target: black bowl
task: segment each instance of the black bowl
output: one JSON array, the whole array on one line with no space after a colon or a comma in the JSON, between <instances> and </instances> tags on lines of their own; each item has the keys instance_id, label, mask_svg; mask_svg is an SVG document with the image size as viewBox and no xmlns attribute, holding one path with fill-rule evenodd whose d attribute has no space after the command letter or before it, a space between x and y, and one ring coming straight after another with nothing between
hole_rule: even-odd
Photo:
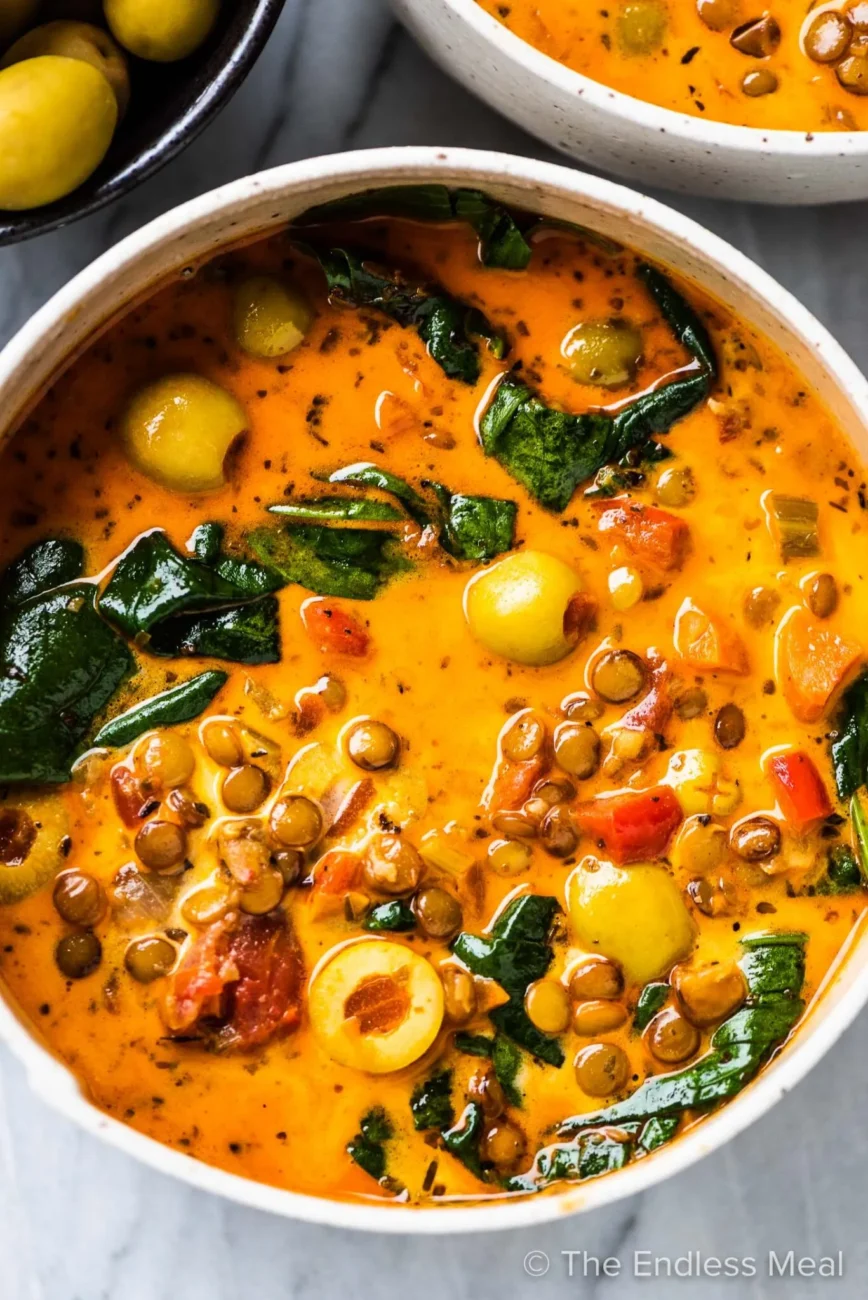
<instances>
[{"instance_id":1,"label":"black bowl","mask_svg":"<svg viewBox=\"0 0 868 1300\"><path fill-rule=\"evenodd\" d=\"M174 64L151 63L130 57L132 96L129 111L119 127L105 159L91 177L68 196L52 204L22 212L0 211L0 248L58 228L93 213L135 187L189 145L240 86L262 50L283 7L285 0L223 0L220 16L206 43L188 58Z\"/></svg>"}]
</instances>

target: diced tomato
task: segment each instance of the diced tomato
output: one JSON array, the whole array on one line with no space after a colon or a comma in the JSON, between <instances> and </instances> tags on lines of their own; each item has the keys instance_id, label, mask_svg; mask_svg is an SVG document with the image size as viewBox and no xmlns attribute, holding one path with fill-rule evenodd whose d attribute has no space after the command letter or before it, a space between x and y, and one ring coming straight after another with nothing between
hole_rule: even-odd
<instances>
[{"instance_id":1,"label":"diced tomato","mask_svg":"<svg viewBox=\"0 0 868 1300\"><path fill-rule=\"evenodd\" d=\"M672 835L682 819L682 809L674 792L667 786L659 786L643 791L601 796L587 803L579 804L575 811L576 820L585 832L611 855L614 861L620 864L656 859L664 855Z\"/></svg>"},{"instance_id":2,"label":"diced tomato","mask_svg":"<svg viewBox=\"0 0 868 1300\"><path fill-rule=\"evenodd\" d=\"M244 916L231 939L231 954L238 971L238 980L229 990L231 1004L229 1018L219 1037L222 1046L242 1050L265 1043L276 1035L291 1032L300 1024L304 974L303 958L297 940L285 914L278 912L260 916Z\"/></svg>"},{"instance_id":3,"label":"diced tomato","mask_svg":"<svg viewBox=\"0 0 868 1300\"><path fill-rule=\"evenodd\" d=\"M651 669L650 676L650 688L639 702L624 714L617 724L617 728L634 731L647 730L655 734L662 734L674 708L670 689L671 673L667 663L657 653L649 652L648 661Z\"/></svg>"},{"instance_id":4,"label":"diced tomato","mask_svg":"<svg viewBox=\"0 0 868 1300\"><path fill-rule=\"evenodd\" d=\"M197 1030L224 1049L243 1050L266 1043L277 1035L292 1031L300 1021L304 971L302 954L288 919L282 912L259 916L236 916L230 926L225 920L213 925L196 941L175 974L166 1005L167 1022L175 1032ZM222 1022L216 1029L200 1022L207 1018Z\"/></svg>"},{"instance_id":5,"label":"diced tomato","mask_svg":"<svg viewBox=\"0 0 868 1300\"><path fill-rule=\"evenodd\" d=\"M155 805L153 796L146 791L132 769L122 764L117 764L111 769L110 780L112 797L119 816L127 827L133 827L140 824L150 807Z\"/></svg>"},{"instance_id":6,"label":"diced tomato","mask_svg":"<svg viewBox=\"0 0 868 1300\"><path fill-rule=\"evenodd\" d=\"M597 530L610 535L611 540L622 544L636 561L660 572L665 572L680 568L686 555L690 538L689 527L683 519L656 507L635 502L595 503L601 511Z\"/></svg>"},{"instance_id":7,"label":"diced tomato","mask_svg":"<svg viewBox=\"0 0 868 1300\"><path fill-rule=\"evenodd\" d=\"M777 800L785 819L798 833L831 815L832 807L824 782L811 758L801 750L772 755L767 768Z\"/></svg>"},{"instance_id":8,"label":"diced tomato","mask_svg":"<svg viewBox=\"0 0 868 1300\"><path fill-rule=\"evenodd\" d=\"M778 679L785 697L795 717L803 723L815 723L825 715L840 689L860 661L862 654L861 647L854 641L843 638L825 625L813 621L805 609L798 607L790 611L779 626L776 642Z\"/></svg>"},{"instance_id":9,"label":"diced tomato","mask_svg":"<svg viewBox=\"0 0 868 1300\"><path fill-rule=\"evenodd\" d=\"M322 856L317 863L312 887L317 893L342 896L357 886L361 877L362 859L358 854L345 850L331 849Z\"/></svg>"},{"instance_id":10,"label":"diced tomato","mask_svg":"<svg viewBox=\"0 0 868 1300\"><path fill-rule=\"evenodd\" d=\"M301 616L306 631L322 652L362 658L368 651L370 642L369 634L359 621L339 604L326 598L312 598L305 601L301 608Z\"/></svg>"},{"instance_id":11,"label":"diced tomato","mask_svg":"<svg viewBox=\"0 0 868 1300\"><path fill-rule=\"evenodd\" d=\"M190 1030L206 1012L218 1013L219 1001L227 984L237 977L237 969L231 958L226 923L222 920L209 927L192 945L174 973L166 1004L166 1017L170 1028L176 1032Z\"/></svg>"},{"instance_id":12,"label":"diced tomato","mask_svg":"<svg viewBox=\"0 0 868 1300\"><path fill-rule=\"evenodd\" d=\"M745 646L733 628L721 618L706 613L688 598L681 606L676 616L674 638L676 651L686 664L699 670L723 672L744 675L749 671L749 662Z\"/></svg>"},{"instance_id":13,"label":"diced tomato","mask_svg":"<svg viewBox=\"0 0 868 1300\"><path fill-rule=\"evenodd\" d=\"M483 797L483 806L492 813L502 810L519 810L529 797L534 787L549 768L550 762L547 754L541 752L532 758L519 762L511 761L501 757L498 761Z\"/></svg>"}]
</instances>

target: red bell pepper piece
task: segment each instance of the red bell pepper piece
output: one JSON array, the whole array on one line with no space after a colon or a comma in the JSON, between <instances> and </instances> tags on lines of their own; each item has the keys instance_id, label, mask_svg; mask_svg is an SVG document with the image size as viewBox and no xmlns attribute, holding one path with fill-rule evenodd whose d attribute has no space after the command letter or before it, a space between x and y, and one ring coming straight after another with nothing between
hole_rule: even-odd
<instances>
[{"instance_id":1,"label":"red bell pepper piece","mask_svg":"<svg viewBox=\"0 0 868 1300\"><path fill-rule=\"evenodd\" d=\"M796 831L801 832L812 824L828 817L833 810L824 782L811 758L803 751L791 751L773 755L768 764L768 771L777 800L785 819Z\"/></svg>"},{"instance_id":2,"label":"red bell pepper piece","mask_svg":"<svg viewBox=\"0 0 868 1300\"><path fill-rule=\"evenodd\" d=\"M620 864L663 857L673 833L682 820L682 810L674 791L669 786L659 786L643 791L601 796L576 808L575 817L581 827Z\"/></svg>"},{"instance_id":3,"label":"red bell pepper piece","mask_svg":"<svg viewBox=\"0 0 868 1300\"><path fill-rule=\"evenodd\" d=\"M645 564L658 571L665 572L680 568L683 563L690 540L689 527L683 519L657 507L629 501L614 501L608 504L595 503L601 512L598 522L598 532L610 534L613 540L623 545L640 564Z\"/></svg>"}]
</instances>

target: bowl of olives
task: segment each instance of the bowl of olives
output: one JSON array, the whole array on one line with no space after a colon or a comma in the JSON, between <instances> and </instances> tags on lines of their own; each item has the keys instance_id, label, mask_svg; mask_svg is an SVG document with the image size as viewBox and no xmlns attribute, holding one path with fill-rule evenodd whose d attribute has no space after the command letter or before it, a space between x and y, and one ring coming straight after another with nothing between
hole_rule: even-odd
<instances>
[{"instance_id":1,"label":"bowl of olives","mask_svg":"<svg viewBox=\"0 0 868 1300\"><path fill-rule=\"evenodd\" d=\"M868 198L868 0L774 0L769 6L744 0L616 0L592 7L570 0L392 0L396 12L434 60L476 95L550 146L631 183L720 198L778 204L826 203Z\"/></svg>"},{"instance_id":2,"label":"bowl of olives","mask_svg":"<svg viewBox=\"0 0 868 1300\"><path fill-rule=\"evenodd\" d=\"M0 247L50 231L95 211L133 188L182 150L211 120L243 81L261 51L284 4L281 0L90 0L4 0L0 7Z\"/></svg>"}]
</instances>

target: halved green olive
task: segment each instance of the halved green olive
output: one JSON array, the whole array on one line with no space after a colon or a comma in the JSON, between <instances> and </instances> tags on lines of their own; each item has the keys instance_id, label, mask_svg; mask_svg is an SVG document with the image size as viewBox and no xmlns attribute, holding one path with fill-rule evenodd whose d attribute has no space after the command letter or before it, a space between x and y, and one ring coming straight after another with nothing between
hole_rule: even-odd
<instances>
[{"instance_id":1,"label":"halved green olive","mask_svg":"<svg viewBox=\"0 0 868 1300\"><path fill-rule=\"evenodd\" d=\"M561 348L562 354L569 363L573 377L580 383L615 389L632 381L642 357L643 343L641 331L625 320L616 319L607 321L588 321L577 325L564 339Z\"/></svg>"},{"instance_id":2,"label":"halved green olive","mask_svg":"<svg viewBox=\"0 0 868 1300\"><path fill-rule=\"evenodd\" d=\"M63 865L69 848L68 822L61 795L55 794L33 794L29 792L13 792L0 800L0 905L15 903L34 893L54 877Z\"/></svg>"}]
</instances>

